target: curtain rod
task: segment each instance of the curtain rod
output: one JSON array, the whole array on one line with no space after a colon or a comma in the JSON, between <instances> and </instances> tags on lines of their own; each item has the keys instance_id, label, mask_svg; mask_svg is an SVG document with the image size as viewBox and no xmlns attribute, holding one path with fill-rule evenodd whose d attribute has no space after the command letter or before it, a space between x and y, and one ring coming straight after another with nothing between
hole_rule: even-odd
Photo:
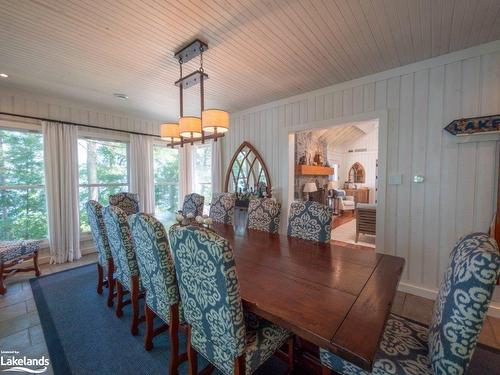
<instances>
[{"instance_id":1,"label":"curtain rod","mask_svg":"<svg viewBox=\"0 0 500 375\"><path fill-rule=\"evenodd\" d=\"M3 115L23 118L43 121L47 121L68 124L70 125L86 127L96 129L106 130L124 133L140 135L149 136L160 138L160 136L152 134L132 131L117 129L86 124L78 123L74 122L64 121L53 119L39 117L19 114L6 112L0 112L0 115Z\"/></svg>"},{"instance_id":2,"label":"curtain rod","mask_svg":"<svg viewBox=\"0 0 500 375\"><path fill-rule=\"evenodd\" d=\"M111 128L79 123L46 118L34 116L24 115L14 113L6 112L0 112L0 115L10 116L43 121L47 121L79 126L96 129L113 131L118 132L130 134L149 136L162 139L159 135L152 134L132 131ZM224 137L224 133L216 133L214 134L204 135L204 137L182 140L184 141L174 143L173 146L188 144L197 141L202 141L203 144L205 140L213 139L216 140L219 138Z\"/></svg>"}]
</instances>

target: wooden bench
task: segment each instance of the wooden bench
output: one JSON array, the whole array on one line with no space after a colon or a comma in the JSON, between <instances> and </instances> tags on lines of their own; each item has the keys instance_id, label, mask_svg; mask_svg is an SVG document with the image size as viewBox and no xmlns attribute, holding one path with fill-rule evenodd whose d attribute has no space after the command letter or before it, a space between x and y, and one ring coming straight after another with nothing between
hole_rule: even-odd
<instances>
[{"instance_id":1,"label":"wooden bench","mask_svg":"<svg viewBox=\"0 0 500 375\"><path fill-rule=\"evenodd\" d=\"M41 240L19 240L17 241L0 241L0 293L1 295L5 294L7 290L4 284L4 278L17 272L25 272L34 271L37 277L41 274L38 265L38 252ZM13 268L17 265L29 259L33 259L33 267L21 268Z\"/></svg>"}]
</instances>

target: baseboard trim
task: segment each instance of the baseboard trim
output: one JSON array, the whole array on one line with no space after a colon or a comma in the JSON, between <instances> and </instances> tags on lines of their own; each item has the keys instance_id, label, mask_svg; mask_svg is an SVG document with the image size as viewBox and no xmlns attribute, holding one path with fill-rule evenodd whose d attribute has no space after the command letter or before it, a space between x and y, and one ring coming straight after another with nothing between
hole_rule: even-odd
<instances>
[{"instance_id":1,"label":"baseboard trim","mask_svg":"<svg viewBox=\"0 0 500 375\"><path fill-rule=\"evenodd\" d=\"M428 299L435 300L438 294L438 290L433 288L428 288L409 283L405 282L400 282L398 289L399 291L411 294ZM487 314L492 317L500 318L500 302L491 302Z\"/></svg>"}]
</instances>

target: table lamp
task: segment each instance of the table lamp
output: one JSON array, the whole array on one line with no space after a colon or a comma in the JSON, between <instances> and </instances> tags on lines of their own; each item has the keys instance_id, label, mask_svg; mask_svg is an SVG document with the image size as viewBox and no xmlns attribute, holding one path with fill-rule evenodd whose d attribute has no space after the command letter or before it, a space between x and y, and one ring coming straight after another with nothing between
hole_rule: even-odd
<instances>
[{"instance_id":1,"label":"table lamp","mask_svg":"<svg viewBox=\"0 0 500 375\"><path fill-rule=\"evenodd\" d=\"M309 193L316 192L317 190L316 183L314 182L307 182L309 183L305 183L303 191L305 193L307 193L307 198L308 200L312 200L311 194Z\"/></svg>"}]
</instances>

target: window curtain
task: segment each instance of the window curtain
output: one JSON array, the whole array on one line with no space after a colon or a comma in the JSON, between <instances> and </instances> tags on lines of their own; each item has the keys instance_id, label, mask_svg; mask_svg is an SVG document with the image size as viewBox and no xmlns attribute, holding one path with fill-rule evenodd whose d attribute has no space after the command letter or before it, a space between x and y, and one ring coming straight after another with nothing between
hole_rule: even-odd
<instances>
[{"instance_id":1,"label":"window curtain","mask_svg":"<svg viewBox=\"0 0 500 375\"><path fill-rule=\"evenodd\" d=\"M153 138L149 136L131 134L130 139L130 192L138 193L140 212L153 213L155 205L154 198L154 177L153 154Z\"/></svg>"},{"instance_id":2,"label":"window curtain","mask_svg":"<svg viewBox=\"0 0 500 375\"><path fill-rule=\"evenodd\" d=\"M212 180L212 192L216 193L223 191L223 182L222 159L222 150L221 148L222 144L220 139L216 142L212 140L211 164L212 174L211 172Z\"/></svg>"},{"instance_id":3,"label":"window curtain","mask_svg":"<svg viewBox=\"0 0 500 375\"><path fill-rule=\"evenodd\" d=\"M78 165L78 130L76 126L51 122L42 122L42 127L44 143L44 156L46 191L48 214L49 239L51 263L58 263L71 262L81 258L79 239L79 188Z\"/></svg>"},{"instance_id":4,"label":"window curtain","mask_svg":"<svg viewBox=\"0 0 500 375\"><path fill-rule=\"evenodd\" d=\"M179 147L179 161L180 165L179 182L179 209L182 209L182 206L185 195L192 193L192 161L191 154L193 149L190 144L186 144L182 147Z\"/></svg>"}]
</instances>

